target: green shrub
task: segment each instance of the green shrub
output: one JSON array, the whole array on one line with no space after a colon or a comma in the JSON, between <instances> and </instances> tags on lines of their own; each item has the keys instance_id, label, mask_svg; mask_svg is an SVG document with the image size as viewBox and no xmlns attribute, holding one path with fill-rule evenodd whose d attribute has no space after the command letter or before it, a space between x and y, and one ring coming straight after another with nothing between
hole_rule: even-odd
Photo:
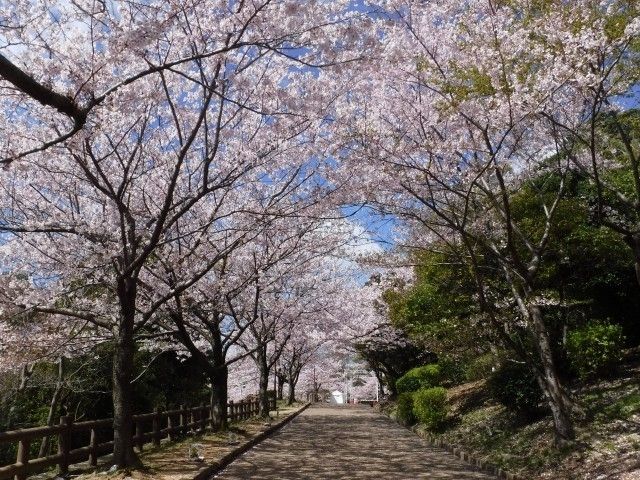
<instances>
[{"instance_id":1,"label":"green shrub","mask_svg":"<svg viewBox=\"0 0 640 480\"><path fill-rule=\"evenodd\" d=\"M439 385L441 381L441 370L439 365L435 364L430 364L423 366L414 368L410 370L396 381L396 388L399 393L403 393L414 392L423 387L431 387Z\"/></svg>"},{"instance_id":2,"label":"green shrub","mask_svg":"<svg viewBox=\"0 0 640 480\"><path fill-rule=\"evenodd\" d=\"M491 376L488 381L489 390L492 396L509 410L528 418L534 417L540 413L541 409L540 405L543 399L543 394L535 377L533 372L528 365L522 363L510 362L506 362L499 367Z\"/></svg>"},{"instance_id":3,"label":"green shrub","mask_svg":"<svg viewBox=\"0 0 640 480\"><path fill-rule=\"evenodd\" d=\"M442 385L451 386L460 385L466 381L465 368L462 362L446 357L438 358L438 364L440 368Z\"/></svg>"},{"instance_id":4,"label":"green shrub","mask_svg":"<svg viewBox=\"0 0 640 480\"><path fill-rule=\"evenodd\" d=\"M624 339L621 326L602 322L592 322L586 326L570 332L567 338L567 352L571 365L581 379L585 379L608 372L622 359L622 350Z\"/></svg>"},{"instance_id":5,"label":"green shrub","mask_svg":"<svg viewBox=\"0 0 640 480\"><path fill-rule=\"evenodd\" d=\"M448 410L447 401L447 392L445 388L441 387L434 387L430 388L422 388L413 394L413 411L417 419L431 429L437 429L443 424L446 419Z\"/></svg>"},{"instance_id":6,"label":"green shrub","mask_svg":"<svg viewBox=\"0 0 640 480\"><path fill-rule=\"evenodd\" d=\"M491 375L493 370L498 363L494 354L489 353L479 356L470 361L466 366L465 371L467 381L474 381L486 378Z\"/></svg>"},{"instance_id":7,"label":"green shrub","mask_svg":"<svg viewBox=\"0 0 640 480\"><path fill-rule=\"evenodd\" d=\"M398 422L405 426L410 426L416 424L416 418L413 411L413 394L408 392L400 394L397 399L396 418Z\"/></svg>"}]
</instances>

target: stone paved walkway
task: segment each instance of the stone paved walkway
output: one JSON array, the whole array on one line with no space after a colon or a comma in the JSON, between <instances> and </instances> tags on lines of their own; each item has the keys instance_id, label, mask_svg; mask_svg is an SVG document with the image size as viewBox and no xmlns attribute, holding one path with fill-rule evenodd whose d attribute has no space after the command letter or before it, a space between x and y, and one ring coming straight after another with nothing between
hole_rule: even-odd
<instances>
[{"instance_id":1,"label":"stone paved walkway","mask_svg":"<svg viewBox=\"0 0 640 480\"><path fill-rule=\"evenodd\" d=\"M475 471L468 465L443 450L433 448L417 436L367 407L342 407L312 406L281 430L242 456L214 478L228 480L264 479L269 480L303 480L316 479L339 480L416 480L420 479L443 480L454 480L491 479L495 477Z\"/></svg>"}]
</instances>

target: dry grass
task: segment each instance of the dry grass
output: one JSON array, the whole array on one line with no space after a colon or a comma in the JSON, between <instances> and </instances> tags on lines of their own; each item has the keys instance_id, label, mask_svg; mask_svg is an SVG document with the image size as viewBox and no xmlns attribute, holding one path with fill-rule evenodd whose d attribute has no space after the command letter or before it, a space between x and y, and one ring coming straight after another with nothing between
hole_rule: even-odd
<instances>
[{"instance_id":1,"label":"dry grass","mask_svg":"<svg viewBox=\"0 0 640 480\"><path fill-rule=\"evenodd\" d=\"M138 470L109 472L108 459L103 459L103 465L94 471L88 472L85 467L78 465L71 473L72 478L79 480L190 480L206 465L215 463L234 450L240 445L267 429L269 425L263 419L253 418L248 420L234 423L228 431L211 433L193 436L174 442L165 442L159 447L145 446L145 450L139 455L145 468ZM271 425L281 421L301 408L302 404L298 403L290 407L281 406L276 419L276 412L271 412L273 418ZM197 443L197 451L202 460L196 460L189 458L189 450ZM49 475L43 478L51 479L56 478Z\"/></svg>"}]
</instances>

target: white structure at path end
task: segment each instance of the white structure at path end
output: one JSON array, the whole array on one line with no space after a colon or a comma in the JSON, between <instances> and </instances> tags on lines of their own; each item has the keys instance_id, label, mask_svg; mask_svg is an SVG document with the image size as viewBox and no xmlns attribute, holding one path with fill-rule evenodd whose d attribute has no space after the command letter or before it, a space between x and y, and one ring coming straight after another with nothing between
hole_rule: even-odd
<instances>
[{"instance_id":1,"label":"white structure at path end","mask_svg":"<svg viewBox=\"0 0 640 480\"><path fill-rule=\"evenodd\" d=\"M345 402L344 396L343 392L339 391L340 390L336 390L331 392L331 395L329 399L329 403L332 404L344 404Z\"/></svg>"}]
</instances>

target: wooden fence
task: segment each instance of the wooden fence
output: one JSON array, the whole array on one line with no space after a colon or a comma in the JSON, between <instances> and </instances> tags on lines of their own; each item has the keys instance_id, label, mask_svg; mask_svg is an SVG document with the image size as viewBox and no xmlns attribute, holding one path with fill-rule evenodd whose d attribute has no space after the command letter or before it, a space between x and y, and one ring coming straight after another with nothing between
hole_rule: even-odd
<instances>
[{"instance_id":1,"label":"wooden fence","mask_svg":"<svg viewBox=\"0 0 640 480\"><path fill-rule=\"evenodd\" d=\"M113 453L113 419L73 422L70 416L60 417L60 425L30 428L13 431L0 432L0 444L13 443L18 445L16 463L0 467L0 480L25 480L29 474L42 472L53 466L57 466L59 473L66 474L71 464L87 461L90 466L97 466L98 456ZM158 447L162 439L172 440L179 436L191 433L203 433L208 428L213 428L210 406L202 406L142 414L133 416L135 427L134 443L141 452L145 444L150 443ZM251 418L259 413L259 400L251 400L237 403L230 401L228 405L228 418L230 422ZM29 455L32 443L46 437L58 437L58 454L31 459ZM276 401L274 396L269 396L270 410L276 410Z\"/></svg>"}]
</instances>

